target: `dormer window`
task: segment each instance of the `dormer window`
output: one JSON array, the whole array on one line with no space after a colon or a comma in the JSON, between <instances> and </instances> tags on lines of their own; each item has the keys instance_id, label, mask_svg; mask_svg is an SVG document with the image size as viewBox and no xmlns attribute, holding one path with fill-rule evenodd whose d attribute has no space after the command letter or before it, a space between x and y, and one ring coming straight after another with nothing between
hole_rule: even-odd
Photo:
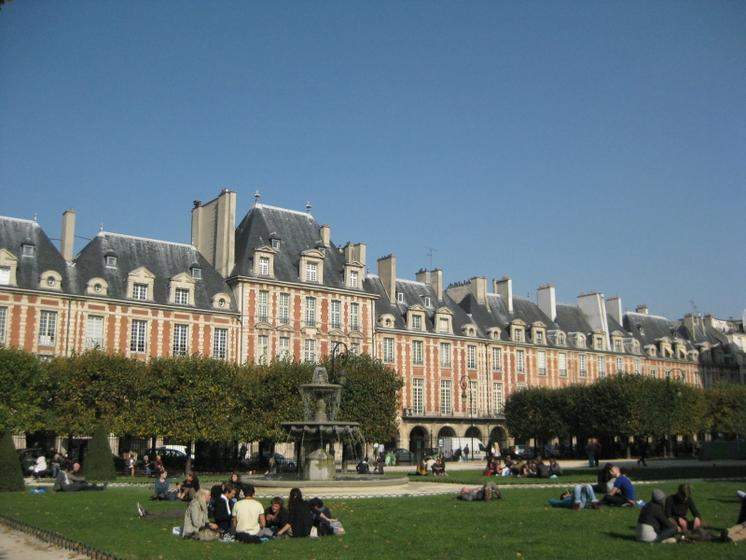
<instances>
[{"instance_id":1,"label":"dormer window","mask_svg":"<svg viewBox=\"0 0 746 560\"><path fill-rule=\"evenodd\" d=\"M11 268L8 266L0 266L0 285L9 285L10 283Z\"/></svg>"},{"instance_id":2,"label":"dormer window","mask_svg":"<svg viewBox=\"0 0 746 560\"><path fill-rule=\"evenodd\" d=\"M28 243L24 243L23 245L22 243L22 256L25 257L33 257L35 254L35 246L32 244Z\"/></svg>"},{"instance_id":3,"label":"dormer window","mask_svg":"<svg viewBox=\"0 0 746 560\"><path fill-rule=\"evenodd\" d=\"M450 322L448 318L446 317L440 317L438 320L438 332L441 333L449 333L450 331Z\"/></svg>"},{"instance_id":4,"label":"dormer window","mask_svg":"<svg viewBox=\"0 0 746 560\"><path fill-rule=\"evenodd\" d=\"M406 303L405 302L404 293L402 292L397 292L396 296L397 298L397 303L402 304Z\"/></svg>"},{"instance_id":5,"label":"dormer window","mask_svg":"<svg viewBox=\"0 0 746 560\"><path fill-rule=\"evenodd\" d=\"M565 333L561 332L560 331L557 335L557 344L562 346L566 345L566 337Z\"/></svg>"},{"instance_id":6,"label":"dormer window","mask_svg":"<svg viewBox=\"0 0 746 560\"><path fill-rule=\"evenodd\" d=\"M305 280L308 282L318 282L318 262L308 261L306 264Z\"/></svg>"},{"instance_id":7,"label":"dormer window","mask_svg":"<svg viewBox=\"0 0 746 560\"><path fill-rule=\"evenodd\" d=\"M604 339L603 335L593 335L593 346L594 350L603 350L604 348Z\"/></svg>"},{"instance_id":8,"label":"dormer window","mask_svg":"<svg viewBox=\"0 0 746 560\"><path fill-rule=\"evenodd\" d=\"M525 332L523 327L516 326L512 326L511 329L512 332L511 335L512 340L516 342L525 342Z\"/></svg>"},{"instance_id":9,"label":"dormer window","mask_svg":"<svg viewBox=\"0 0 746 560\"><path fill-rule=\"evenodd\" d=\"M93 285L93 289L94 293L99 294L101 294L103 290L103 288L102 284L98 283L96 283Z\"/></svg>"},{"instance_id":10,"label":"dormer window","mask_svg":"<svg viewBox=\"0 0 746 560\"><path fill-rule=\"evenodd\" d=\"M613 342L613 346L614 352L621 353L623 352L623 343L622 339L618 338L614 338Z\"/></svg>"},{"instance_id":11,"label":"dormer window","mask_svg":"<svg viewBox=\"0 0 746 560\"><path fill-rule=\"evenodd\" d=\"M412 316L412 328L415 330L422 330L422 316L418 314L416 314Z\"/></svg>"},{"instance_id":12,"label":"dormer window","mask_svg":"<svg viewBox=\"0 0 746 560\"><path fill-rule=\"evenodd\" d=\"M218 307L223 308L227 305L227 301L225 298L221 297L222 298L218 298L217 303Z\"/></svg>"},{"instance_id":13,"label":"dormer window","mask_svg":"<svg viewBox=\"0 0 746 560\"><path fill-rule=\"evenodd\" d=\"M86 288L86 293L91 294L89 295L103 296L107 294L108 286L107 282L103 278L95 277L90 279L87 283Z\"/></svg>"},{"instance_id":14,"label":"dormer window","mask_svg":"<svg viewBox=\"0 0 746 560\"><path fill-rule=\"evenodd\" d=\"M134 283L132 291L132 298L136 300L145 301L148 299L148 284Z\"/></svg>"},{"instance_id":15,"label":"dormer window","mask_svg":"<svg viewBox=\"0 0 746 560\"><path fill-rule=\"evenodd\" d=\"M432 306L431 299L429 296L423 296L424 304L426 307L430 307Z\"/></svg>"},{"instance_id":16,"label":"dormer window","mask_svg":"<svg viewBox=\"0 0 746 560\"><path fill-rule=\"evenodd\" d=\"M49 276L47 279L47 286L52 287L54 287L56 284L56 280L53 276Z\"/></svg>"},{"instance_id":17,"label":"dormer window","mask_svg":"<svg viewBox=\"0 0 746 560\"><path fill-rule=\"evenodd\" d=\"M113 255L107 255L105 258L105 266L108 268L116 268L117 266L117 256Z\"/></svg>"},{"instance_id":18,"label":"dormer window","mask_svg":"<svg viewBox=\"0 0 746 560\"><path fill-rule=\"evenodd\" d=\"M201 280L202 278L202 268L197 266L192 266L190 269L191 275L194 280Z\"/></svg>"},{"instance_id":19,"label":"dormer window","mask_svg":"<svg viewBox=\"0 0 746 560\"><path fill-rule=\"evenodd\" d=\"M537 344L544 344L545 340L544 339L544 332L541 330L536 330L534 338L534 342Z\"/></svg>"},{"instance_id":20,"label":"dormer window","mask_svg":"<svg viewBox=\"0 0 746 560\"><path fill-rule=\"evenodd\" d=\"M174 296L175 304L180 305L189 305L189 298L190 290L186 288L175 288L175 292Z\"/></svg>"},{"instance_id":21,"label":"dormer window","mask_svg":"<svg viewBox=\"0 0 746 560\"><path fill-rule=\"evenodd\" d=\"M269 271L270 259L265 256L260 256L258 260L258 274L262 276L269 276Z\"/></svg>"},{"instance_id":22,"label":"dormer window","mask_svg":"<svg viewBox=\"0 0 746 560\"><path fill-rule=\"evenodd\" d=\"M357 271L351 270L348 275L348 287L353 288L358 288L358 281L359 275Z\"/></svg>"},{"instance_id":23,"label":"dormer window","mask_svg":"<svg viewBox=\"0 0 746 560\"><path fill-rule=\"evenodd\" d=\"M271 241L271 245L273 249L278 250L280 249L280 243L281 245L280 239L276 238L272 238Z\"/></svg>"}]
</instances>

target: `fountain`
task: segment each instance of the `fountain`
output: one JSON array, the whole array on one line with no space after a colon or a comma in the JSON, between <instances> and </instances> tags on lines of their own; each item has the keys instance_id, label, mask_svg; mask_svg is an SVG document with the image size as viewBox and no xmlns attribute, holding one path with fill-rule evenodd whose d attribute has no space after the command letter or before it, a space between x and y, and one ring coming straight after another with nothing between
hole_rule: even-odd
<instances>
[{"instance_id":1,"label":"fountain","mask_svg":"<svg viewBox=\"0 0 746 560\"><path fill-rule=\"evenodd\" d=\"M315 367L312 383L300 385L299 389L302 399L304 414L304 420L283 423L282 427L288 435L288 439L295 444L295 457L298 470L295 475L281 474L267 475L263 477L251 477L251 482L257 486L280 487L298 485L298 481L303 481L302 486L342 486L346 487L367 486L390 486L407 484L408 478L385 478L380 475L361 475L336 471L335 446L342 445L344 457L349 457L359 461L363 456L365 443L358 423L336 420L341 400L342 385L331 383L325 367Z\"/></svg>"}]
</instances>

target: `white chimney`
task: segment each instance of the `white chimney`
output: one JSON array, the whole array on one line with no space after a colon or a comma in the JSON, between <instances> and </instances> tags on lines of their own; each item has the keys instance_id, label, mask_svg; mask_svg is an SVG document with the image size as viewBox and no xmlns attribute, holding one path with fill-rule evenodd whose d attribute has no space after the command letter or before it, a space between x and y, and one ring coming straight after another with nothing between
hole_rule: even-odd
<instances>
[{"instance_id":1,"label":"white chimney","mask_svg":"<svg viewBox=\"0 0 746 560\"><path fill-rule=\"evenodd\" d=\"M487 285L486 277L473 277L470 281L470 290L472 294L476 300L478 304L482 305L486 305L487 299L486 295L487 293L486 283Z\"/></svg>"},{"instance_id":2,"label":"white chimney","mask_svg":"<svg viewBox=\"0 0 746 560\"><path fill-rule=\"evenodd\" d=\"M605 300L605 305L606 311L615 321L621 325L623 324L623 318L622 301L619 296L613 296Z\"/></svg>"},{"instance_id":3,"label":"white chimney","mask_svg":"<svg viewBox=\"0 0 746 560\"><path fill-rule=\"evenodd\" d=\"M538 305L541 311L547 315L554 322L557 314L556 309L556 296L555 287L551 284L543 284L537 290L537 295Z\"/></svg>"},{"instance_id":4,"label":"white chimney","mask_svg":"<svg viewBox=\"0 0 746 560\"><path fill-rule=\"evenodd\" d=\"M71 262L73 259L76 216L76 211L73 209L68 209L63 213L62 228L60 242L60 247L61 253L66 262Z\"/></svg>"},{"instance_id":5,"label":"white chimney","mask_svg":"<svg viewBox=\"0 0 746 560\"><path fill-rule=\"evenodd\" d=\"M579 295L577 299L578 305L588 321L591 327L595 331L603 331L606 335L607 347L610 347L609 331L604 302L603 294L596 292Z\"/></svg>"},{"instance_id":6,"label":"white chimney","mask_svg":"<svg viewBox=\"0 0 746 560\"><path fill-rule=\"evenodd\" d=\"M396 258L393 254L379 258L377 261L378 269L378 274L388 297L391 303L396 303Z\"/></svg>"},{"instance_id":7,"label":"white chimney","mask_svg":"<svg viewBox=\"0 0 746 560\"><path fill-rule=\"evenodd\" d=\"M494 280L494 292L500 296L510 314L513 314L513 306L512 279L506 276L498 280Z\"/></svg>"},{"instance_id":8,"label":"white chimney","mask_svg":"<svg viewBox=\"0 0 746 560\"><path fill-rule=\"evenodd\" d=\"M330 247L330 231L331 229L329 225L324 224L320 226L320 232L322 244L326 247Z\"/></svg>"}]
</instances>

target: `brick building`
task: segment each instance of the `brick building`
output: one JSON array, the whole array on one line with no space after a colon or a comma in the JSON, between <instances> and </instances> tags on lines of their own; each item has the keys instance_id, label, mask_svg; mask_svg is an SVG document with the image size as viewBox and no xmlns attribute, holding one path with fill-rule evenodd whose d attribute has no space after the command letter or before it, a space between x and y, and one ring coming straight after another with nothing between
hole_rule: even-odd
<instances>
[{"instance_id":1,"label":"brick building","mask_svg":"<svg viewBox=\"0 0 746 560\"><path fill-rule=\"evenodd\" d=\"M624 313L621 299L597 293L580 294L573 304L558 303L554 285L540 285L535 301L514 296L510 277L490 282L483 276L445 286L443 270L421 270L414 280L398 278L395 255L379 258L375 273L368 271L364 243L337 246L331 240L331 226L318 224L310 214L255 203L236 227L237 193L225 189L213 201L193 203L191 244L173 243L101 231L74 256L75 212L64 212L59 250L35 221L0 217L0 344L18 347L42 356L66 355L95 347L142 359L195 353L242 363L265 362L280 356L312 361L329 354L338 342L352 352L368 353L397 369L404 382L398 445L416 450L436 446L439 437L451 435L508 443L502 408L511 392L530 386L559 387L621 373L676 379L697 386L746 381L744 323L691 315L677 321L650 314L645 306Z\"/></svg>"}]
</instances>

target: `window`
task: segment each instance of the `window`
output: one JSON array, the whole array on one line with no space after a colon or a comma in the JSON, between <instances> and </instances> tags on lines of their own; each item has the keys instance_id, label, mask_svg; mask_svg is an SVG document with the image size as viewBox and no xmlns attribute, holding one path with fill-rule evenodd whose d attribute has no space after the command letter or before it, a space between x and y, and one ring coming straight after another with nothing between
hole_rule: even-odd
<instances>
[{"instance_id":1,"label":"window","mask_svg":"<svg viewBox=\"0 0 746 560\"><path fill-rule=\"evenodd\" d=\"M291 294L286 293L281 293L279 297L279 322L282 324L289 324L290 295Z\"/></svg>"},{"instance_id":2,"label":"window","mask_svg":"<svg viewBox=\"0 0 746 560\"><path fill-rule=\"evenodd\" d=\"M544 332L540 330L537 330L535 334L535 343L538 344L544 344Z\"/></svg>"},{"instance_id":3,"label":"window","mask_svg":"<svg viewBox=\"0 0 746 560\"><path fill-rule=\"evenodd\" d=\"M264 364L268 363L269 357L269 337L266 335L258 335L257 338L256 361L259 364Z\"/></svg>"},{"instance_id":4,"label":"window","mask_svg":"<svg viewBox=\"0 0 746 560\"><path fill-rule=\"evenodd\" d=\"M172 352L173 356L185 356L188 352L188 336L189 326L184 324L174 324L173 343Z\"/></svg>"},{"instance_id":5,"label":"window","mask_svg":"<svg viewBox=\"0 0 746 560\"><path fill-rule=\"evenodd\" d=\"M495 413L502 413L504 404L503 395L503 383L493 383L493 406Z\"/></svg>"},{"instance_id":6,"label":"window","mask_svg":"<svg viewBox=\"0 0 746 560\"><path fill-rule=\"evenodd\" d=\"M404 293L402 292L398 292L397 295L397 303L399 303L401 304L405 303Z\"/></svg>"},{"instance_id":7,"label":"window","mask_svg":"<svg viewBox=\"0 0 746 560\"><path fill-rule=\"evenodd\" d=\"M467 348L467 369L476 369L477 365L476 350L476 346L469 345Z\"/></svg>"},{"instance_id":8,"label":"window","mask_svg":"<svg viewBox=\"0 0 746 560\"><path fill-rule=\"evenodd\" d=\"M7 311L7 307L0 307L0 344L5 344L6 340L6 331Z\"/></svg>"},{"instance_id":9,"label":"window","mask_svg":"<svg viewBox=\"0 0 746 560\"><path fill-rule=\"evenodd\" d=\"M422 330L422 316L418 314L414 314L412 317L412 328L415 330Z\"/></svg>"},{"instance_id":10,"label":"window","mask_svg":"<svg viewBox=\"0 0 746 560\"><path fill-rule=\"evenodd\" d=\"M199 267L193 266L195 267L191 267L191 275L193 279L198 280L202 279L202 269Z\"/></svg>"},{"instance_id":11,"label":"window","mask_svg":"<svg viewBox=\"0 0 746 560\"><path fill-rule=\"evenodd\" d=\"M525 373L525 354L523 350L516 350L516 371L519 373Z\"/></svg>"},{"instance_id":12,"label":"window","mask_svg":"<svg viewBox=\"0 0 746 560\"><path fill-rule=\"evenodd\" d=\"M468 398L469 414L474 416L477 412L477 381L470 380L468 384Z\"/></svg>"},{"instance_id":13,"label":"window","mask_svg":"<svg viewBox=\"0 0 746 560\"><path fill-rule=\"evenodd\" d=\"M566 336L564 333L560 332L557 336L557 341L558 345L566 345Z\"/></svg>"},{"instance_id":14,"label":"window","mask_svg":"<svg viewBox=\"0 0 746 560\"><path fill-rule=\"evenodd\" d=\"M623 373L624 369L624 363L623 358L618 357L617 359L616 357L616 372L619 373Z\"/></svg>"},{"instance_id":15,"label":"window","mask_svg":"<svg viewBox=\"0 0 746 560\"><path fill-rule=\"evenodd\" d=\"M558 358L559 375L562 377L566 377L568 373L567 370L567 355L564 353L559 353Z\"/></svg>"},{"instance_id":16,"label":"window","mask_svg":"<svg viewBox=\"0 0 746 560\"><path fill-rule=\"evenodd\" d=\"M22 256L25 257L33 257L35 254L35 246L31 244L23 244L22 247Z\"/></svg>"},{"instance_id":17,"label":"window","mask_svg":"<svg viewBox=\"0 0 746 560\"><path fill-rule=\"evenodd\" d=\"M291 358L290 341L290 337L285 336L281 336L278 340L278 357L283 360L288 360Z\"/></svg>"},{"instance_id":18,"label":"window","mask_svg":"<svg viewBox=\"0 0 746 560\"><path fill-rule=\"evenodd\" d=\"M614 352L621 353L623 352L623 342L620 338L615 338L613 342L613 344Z\"/></svg>"},{"instance_id":19,"label":"window","mask_svg":"<svg viewBox=\"0 0 746 560\"><path fill-rule=\"evenodd\" d=\"M597 359L598 373L598 377L601 378L605 377L606 373L606 365L605 358L602 356L598 356Z\"/></svg>"},{"instance_id":20,"label":"window","mask_svg":"<svg viewBox=\"0 0 746 560\"><path fill-rule=\"evenodd\" d=\"M104 318L103 316L89 315L86 320L86 326L84 346L86 350L91 349L103 348L103 340Z\"/></svg>"},{"instance_id":21,"label":"window","mask_svg":"<svg viewBox=\"0 0 746 560\"><path fill-rule=\"evenodd\" d=\"M547 372L546 367L546 352L542 351L537 352L537 357L538 375L545 376Z\"/></svg>"},{"instance_id":22,"label":"window","mask_svg":"<svg viewBox=\"0 0 746 560\"><path fill-rule=\"evenodd\" d=\"M276 250L279 250L280 248L280 240L275 238L274 237L271 241L272 248Z\"/></svg>"},{"instance_id":23,"label":"window","mask_svg":"<svg viewBox=\"0 0 746 560\"><path fill-rule=\"evenodd\" d=\"M424 299L424 305L429 308L430 307L432 306L431 299L429 296L424 296L423 301Z\"/></svg>"},{"instance_id":24,"label":"window","mask_svg":"<svg viewBox=\"0 0 746 560\"><path fill-rule=\"evenodd\" d=\"M6 266L0 266L0 285L9 285L10 283L10 267Z\"/></svg>"},{"instance_id":25,"label":"window","mask_svg":"<svg viewBox=\"0 0 746 560\"><path fill-rule=\"evenodd\" d=\"M56 336L56 330L57 312L43 310L41 313L39 331L39 345L52 346L55 344Z\"/></svg>"},{"instance_id":26,"label":"window","mask_svg":"<svg viewBox=\"0 0 746 560\"><path fill-rule=\"evenodd\" d=\"M107 255L105 258L105 266L108 268L116 268L117 266L117 257L113 255Z\"/></svg>"},{"instance_id":27,"label":"window","mask_svg":"<svg viewBox=\"0 0 746 560\"><path fill-rule=\"evenodd\" d=\"M52 277L51 274L47 279L47 285L50 287L54 287L56 283L56 280L53 275Z\"/></svg>"},{"instance_id":28,"label":"window","mask_svg":"<svg viewBox=\"0 0 746 560\"><path fill-rule=\"evenodd\" d=\"M306 281L311 282L318 282L318 262L306 262Z\"/></svg>"},{"instance_id":29,"label":"window","mask_svg":"<svg viewBox=\"0 0 746 560\"><path fill-rule=\"evenodd\" d=\"M603 337L599 336L594 336L593 339L593 348L596 350L603 350L604 346L604 344Z\"/></svg>"},{"instance_id":30,"label":"window","mask_svg":"<svg viewBox=\"0 0 746 560\"><path fill-rule=\"evenodd\" d=\"M228 328L215 328L213 336L213 358L225 360L227 357L227 342Z\"/></svg>"},{"instance_id":31,"label":"window","mask_svg":"<svg viewBox=\"0 0 746 560\"><path fill-rule=\"evenodd\" d=\"M146 349L147 325L147 321L143 320L135 320L137 319L133 320L132 319L130 345L130 351L133 352L144 353Z\"/></svg>"},{"instance_id":32,"label":"window","mask_svg":"<svg viewBox=\"0 0 746 560\"><path fill-rule=\"evenodd\" d=\"M636 375L640 375L641 373L641 363L639 359L635 359L634 362L634 374Z\"/></svg>"},{"instance_id":33,"label":"window","mask_svg":"<svg viewBox=\"0 0 746 560\"><path fill-rule=\"evenodd\" d=\"M349 350L350 354L355 355L359 355L360 353L360 347L359 343L355 342L352 342L349 347Z\"/></svg>"},{"instance_id":34,"label":"window","mask_svg":"<svg viewBox=\"0 0 746 560\"><path fill-rule=\"evenodd\" d=\"M305 339L304 342L304 361L309 362L316 362L316 340L312 339Z\"/></svg>"},{"instance_id":35,"label":"window","mask_svg":"<svg viewBox=\"0 0 746 560\"><path fill-rule=\"evenodd\" d=\"M441 367L452 367L452 353L451 344L446 342L440 342L440 363Z\"/></svg>"},{"instance_id":36,"label":"window","mask_svg":"<svg viewBox=\"0 0 746 560\"><path fill-rule=\"evenodd\" d=\"M452 384L450 380L441 380L440 385L440 413L443 415L448 415L452 414Z\"/></svg>"},{"instance_id":37,"label":"window","mask_svg":"<svg viewBox=\"0 0 746 560\"><path fill-rule=\"evenodd\" d=\"M341 329L341 302L337 300L331 300L331 328L336 329Z\"/></svg>"},{"instance_id":38,"label":"window","mask_svg":"<svg viewBox=\"0 0 746 560\"><path fill-rule=\"evenodd\" d=\"M383 339L383 361L387 363L392 363L395 361L394 348L394 339L388 337Z\"/></svg>"},{"instance_id":39,"label":"window","mask_svg":"<svg viewBox=\"0 0 746 560\"><path fill-rule=\"evenodd\" d=\"M188 305L189 301L189 289L185 288L175 288L175 303L178 305Z\"/></svg>"},{"instance_id":40,"label":"window","mask_svg":"<svg viewBox=\"0 0 746 560\"><path fill-rule=\"evenodd\" d=\"M502 361L502 348L492 347L492 371L501 371Z\"/></svg>"},{"instance_id":41,"label":"window","mask_svg":"<svg viewBox=\"0 0 746 560\"><path fill-rule=\"evenodd\" d=\"M306 297L305 320L306 326L312 327L316 325L316 298L312 297Z\"/></svg>"},{"instance_id":42,"label":"window","mask_svg":"<svg viewBox=\"0 0 746 560\"><path fill-rule=\"evenodd\" d=\"M524 329L520 327L514 327L513 330L513 340L517 342L523 342L524 340Z\"/></svg>"},{"instance_id":43,"label":"window","mask_svg":"<svg viewBox=\"0 0 746 560\"><path fill-rule=\"evenodd\" d=\"M584 354L579 354L579 375L582 379L583 378L587 377L587 356Z\"/></svg>"},{"instance_id":44,"label":"window","mask_svg":"<svg viewBox=\"0 0 746 560\"><path fill-rule=\"evenodd\" d=\"M416 378L412 380L412 412L415 414L424 414L424 380L420 378Z\"/></svg>"},{"instance_id":45,"label":"window","mask_svg":"<svg viewBox=\"0 0 746 560\"><path fill-rule=\"evenodd\" d=\"M259 275L264 276L269 276L269 271L270 259L264 256L260 256L258 264L258 271Z\"/></svg>"},{"instance_id":46,"label":"window","mask_svg":"<svg viewBox=\"0 0 746 560\"><path fill-rule=\"evenodd\" d=\"M657 377L657 372L656 368L651 368L650 371L650 375L653 377Z\"/></svg>"},{"instance_id":47,"label":"window","mask_svg":"<svg viewBox=\"0 0 746 560\"><path fill-rule=\"evenodd\" d=\"M258 293L257 304L257 321L262 322L268 322L269 306L269 292L261 289Z\"/></svg>"},{"instance_id":48,"label":"window","mask_svg":"<svg viewBox=\"0 0 746 560\"><path fill-rule=\"evenodd\" d=\"M359 276L357 271L351 271L349 272L348 281L348 287L353 288L357 288L358 286L358 276Z\"/></svg>"},{"instance_id":49,"label":"window","mask_svg":"<svg viewBox=\"0 0 746 560\"><path fill-rule=\"evenodd\" d=\"M449 326L449 322L448 318L447 318L442 317L438 319L438 332L441 333L449 333L450 331Z\"/></svg>"},{"instance_id":50,"label":"window","mask_svg":"<svg viewBox=\"0 0 746 560\"><path fill-rule=\"evenodd\" d=\"M133 288L132 298L136 300L145 301L148 299L148 284L134 283Z\"/></svg>"},{"instance_id":51,"label":"window","mask_svg":"<svg viewBox=\"0 0 746 560\"><path fill-rule=\"evenodd\" d=\"M412 359L414 365L423 365L423 342L415 340L416 341L412 341Z\"/></svg>"},{"instance_id":52,"label":"window","mask_svg":"<svg viewBox=\"0 0 746 560\"><path fill-rule=\"evenodd\" d=\"M359 303L350 303L350 330L358 331L360 327L359 320Z\"/></svg>"}]
</instances>

